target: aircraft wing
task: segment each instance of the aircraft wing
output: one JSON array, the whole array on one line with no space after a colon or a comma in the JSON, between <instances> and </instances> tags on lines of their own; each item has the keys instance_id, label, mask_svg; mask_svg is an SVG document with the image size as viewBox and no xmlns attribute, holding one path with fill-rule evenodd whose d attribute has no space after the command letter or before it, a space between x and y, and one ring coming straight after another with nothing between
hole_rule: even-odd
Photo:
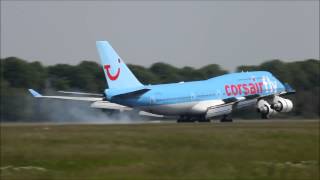
<instances>
[{"instance_id":1,"label":"aircraft wing","mask_svg":"<svg viewBox=\"0 0 320 180\"><path fill-rule=\"evenodd\" d=\"M256 104L259 99L264 98L268 98L268 96L262 96L258 94L254 94L252 95L237 97L232 97L224 99L218 104L213 105L215 106L209 105L209 107L207 109L206 117L213 117L227 114L231 114L234 108L239 109L245 108L253 105Z\"/></svg>"},{"instance_id":2,"label":"aircraft wing","mask_svg":"<svg viewBox=\"0 0 320 180\"><path fill-rule=\"evenodd\" d=\"M251 95L239 97L234 97L223 99L223 102L226 104L238 102L242 101L255 99L261 97L259 94L253 94L255 95Z\"/></svg>"},{"instance_id":3,"label":"aircraft wing","mask_svg":"<svg viewBox=\"0 0 320 180\"><path fill-rule=\"evenodd\" d=\"M103 97L80 97L64 96L44 96L40 94L34 90L33 89L29 89L29 92L34 96L32 97L41 98L54 99L69 100L73 100L86 101L90 102L101 101L103 100Z\"/></svg>"},{"instance_id":4,"label":"aircraft wing","mask_svg":"<svg viewBox=\"0 0 320 180\"><path fill-rule=\"evenodd\" d=\"M29 89L29 92L36 98L53 99L68 100L72 100L81 101L92 102L92 105L91 103L90 107L95 108L105 109L120 110L132 110L132 108L118 104L105 101L103 97L82 97L62 96L44 96L32 89Z\"/></svg>"}]
</instances>

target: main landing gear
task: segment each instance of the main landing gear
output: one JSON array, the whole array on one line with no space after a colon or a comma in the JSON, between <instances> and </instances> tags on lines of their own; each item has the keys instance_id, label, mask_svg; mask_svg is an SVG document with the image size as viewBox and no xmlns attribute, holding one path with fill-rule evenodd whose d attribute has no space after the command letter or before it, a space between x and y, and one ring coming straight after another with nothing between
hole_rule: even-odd
<instances>
[{"instance_id":1,"label":"main landing gear","mask_svg":"<svg viewBox=\"0 0 320 180\"><path fill-rule=\"evenodd\" d=\"M223 115L222 120L221 118L220 122L232 122L233 121L231 115L230 114L228 115Z\"/></svg>"},{"instance_id":2,"label":"main landing gear","mask_svg":"<svg viewBox=\"0 0 320 180\"><path fill-rule=\"evenodd\" d=\"M180 123L185 123L202 122L210 122L210 119L206 119L205 116L192 116L182 115L178 118L177 122ZM223 115L221 119L220 118L220 122L233 122L233 120L231 114L227 114L229 115Z\"/></svg>"},{"instance_id":3,"label":"main landing gear","mask_svg":"<svg viewBox=\"0 0 320 180\"><path fill-rule=\"evenodd\" d=\"M210 122L210 119L206 119L204 115L194 116L181 115L178 119L177 122L179 123L183 122L184 123L199 122Z\"/></svg>"}]
</instances>

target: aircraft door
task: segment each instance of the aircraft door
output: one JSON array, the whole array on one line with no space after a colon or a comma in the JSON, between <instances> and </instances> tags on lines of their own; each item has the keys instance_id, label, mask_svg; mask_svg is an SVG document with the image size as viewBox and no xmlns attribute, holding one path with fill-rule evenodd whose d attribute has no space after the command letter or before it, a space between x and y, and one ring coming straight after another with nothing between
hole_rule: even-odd
<instances>
[{"instance_id":1,"label":"aircraft door","mask_svg":"<svg viewBox=\"0 0 320 180\"><path fill-rule=\"evenodd\" d=\"M217 99L221 99L222 98L222 94L221 90L216 90L215 94Z\"/></svg>"},{"instance_id":2,"label":"aircraft door","mask_svg":"<svg viewBox=\"0 0 320 180\"><path fill-rule=\"evenodd\" d=\"M149 101L150 105L155 104L156 101L154 96L150 96L150 97Z\"/></svg>"},{"instance_id":3,"label":"aircraft door","mask_svg":"<svg viewBox=\"0 0 320 180\"><path fill-rule=\"evenodd\" d=\"M190 99L191 101L195 100L196 96L194 92L193 91L190 95Z\"/></svg>"}]
</instances>

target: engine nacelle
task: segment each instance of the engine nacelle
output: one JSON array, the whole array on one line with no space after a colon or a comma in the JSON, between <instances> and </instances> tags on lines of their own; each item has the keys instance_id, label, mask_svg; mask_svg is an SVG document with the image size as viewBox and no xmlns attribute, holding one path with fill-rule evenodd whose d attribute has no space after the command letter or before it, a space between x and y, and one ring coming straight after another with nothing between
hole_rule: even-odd
<instances>
[{"instance_id":1,"label":"engine nacelle","mask_svg":"<svg viewBox=\"0 0 320 180\"><path fill-rule=\"evenodd\" d=\"M257 104L257 109L259 113L261 113L263 118L269 118L273 115L277 114L277 110L276 112L272 107L271 109L271 105L265 100L262 99L258 101Z\"/></svg>"},{"instance_id":2,"label":"engine nacelle","mask_svg":"<svg viewBox=\"0 0 320 180\"><path fill-rule=\"evenodd\" d=\"M271 106L273 109L279 112L290 112L293 108L293 104L291 100L279 97L280 96L275 96L273 100L273 104Z\"/></svg>"}]
</instances>

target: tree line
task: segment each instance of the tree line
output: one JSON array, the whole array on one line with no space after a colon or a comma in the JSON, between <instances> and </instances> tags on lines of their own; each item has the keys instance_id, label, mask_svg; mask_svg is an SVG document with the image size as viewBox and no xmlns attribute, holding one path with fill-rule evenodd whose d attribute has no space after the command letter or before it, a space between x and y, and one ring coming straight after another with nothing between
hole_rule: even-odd
<instances>
[{"instance_id":1,"label":"tree line","mask_svg":"<svg viewBox=\"0 0 320 180\"><path fill-rule=\"evenodd\" d=\"M44 113L40 116L36 109L34 101L27 92L27 88L32 88L43 92L50 93L56 90L61 90L91 92L101 93L107 86L103 72L101 67L98 63L90 61L83 61L76 65L60 64L45 66L38 62L29 62L15 57L1 58L1 67L0 71L1 75L1 95L1 121L8 121L35 120L45 117ZM319 118L320 114L319 109L320 69L320 61L315 59L307 59L307 60L292 62L284 62L280 60L270 60L256 66L246 65L239 66L236 70L237 72L246 71L262 70L269 71L282 81L290 84L298 92L290 98L294 101L295 107L293 112L285 116L290 117ZM184 81L202 80L228 73L230 73L216 64L212 64L199 68L187 67L178 68L169 64L159 62L153 64L149 67L145 67L138 65L128 64L129 67L137 77L143 84L151 84L168 83ZM253 116L250 112L248 116Z\"/></svg>"}]
</instances>

